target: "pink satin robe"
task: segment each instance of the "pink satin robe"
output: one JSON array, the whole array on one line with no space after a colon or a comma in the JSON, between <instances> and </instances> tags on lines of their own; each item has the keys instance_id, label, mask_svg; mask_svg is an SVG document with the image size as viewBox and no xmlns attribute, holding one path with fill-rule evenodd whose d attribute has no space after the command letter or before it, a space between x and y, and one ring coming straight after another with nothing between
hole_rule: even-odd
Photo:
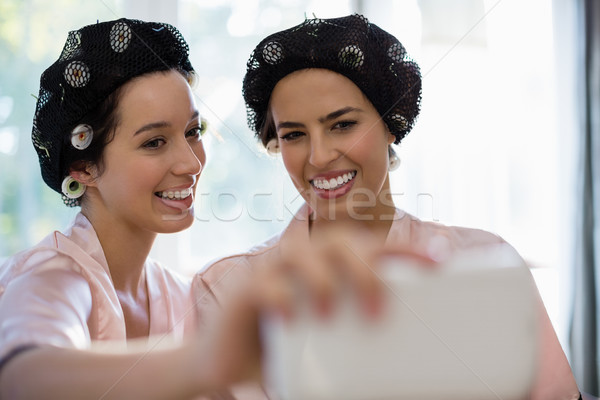
<instances>
[{"instance_id":1,"label":"pink satin robe","mask_svg":"<svg viewBox=\"0 0 600 400\"><path fill-rule=\"evenodd\" d=\"M208 266L194 277L193 286L198 305L201 326L208 327L220 311L219 302L226 298L245 277L252 273L253 267L277 261L279 245L286 245L292 246L299 241L309 241L308 217L310 210L305 204L298 212L287 228L282 233L244 254L234 255L217 261ZM540 308L539 368L529 398L533 400L574 400L579 398L579 391L565 355L561 347L541 299L538 294ZM432 238L441 236L446 239L450 252L480 246L506 243L503 239L496 235L482 230L446 226L432 222L422 221L398 209L386 240L386 244L391 245L397 244L423 250L430 244ZM256 385L243 385L232 388L231 393L234 397L241 399L258 399L275 398Z\"/></svg>"},{"instance_id":2,"label":"pink satin robe","mask_svg":"<svg viewBox=\"0 0 600 400\"><path fill-rule=\"evenodd\" d=\"M127 341L124 317L101 245L92 226L85 216L79 213L66 233L55 231L34 247L16 255L0 266L0 360L15 348L31 345L47 345L82 349L89 348L93 341ZM197 322L190 287L190 281L162 267L148 258L144 264L150 307L150 336L167 335L179 341L185 336L197 330Z\"/></svg>"}]
</instances>

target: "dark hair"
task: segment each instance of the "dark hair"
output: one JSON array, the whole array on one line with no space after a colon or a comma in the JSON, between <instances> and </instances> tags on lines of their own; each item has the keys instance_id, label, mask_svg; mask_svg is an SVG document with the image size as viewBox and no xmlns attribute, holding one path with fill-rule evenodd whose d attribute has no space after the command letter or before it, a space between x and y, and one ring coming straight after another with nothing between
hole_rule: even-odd
<instances>
[{"instance_id":1,"label":"dark hair","mask_svg":"<svg viewBox=\"0 0 600 400\"><path fill-rule=\"evenodd\" d=\"M93 129L94 137L85 154L72 147L67 147L64 158L71 163L64 165L62 176L67 176L72 169L81 169L90 164L100 166L102 163L102 156L106 145L112 141L118 122L117 109L121 95L122 89L122 85L111 94L102 102L82 119L79 123L88 125Z\"/></svg>"},{"instance_id":2,"label":"dark hair","mask_svg":"<svg viewBox=\"0 0 600 400\"><path fill-rule=\"evenodd\" d=\"M70 33L58 60L43 72L40 81L40 89L33 122L32 141L37 152L43 179L55 191L62 194L62 185L72 166L80 167L86 161L100 163L103 148L110 140L117 122L115 112L119 97L119 88L132 79L148 73L175 69L192 75L194 70L188 58L189 48L181 33L172 25L156 22L122 19L89 25ZM83 123L90 125L92 130L87 136L72 132ZM66 204L76 206L79 202L71 198ZM92 141L78 142L81 136ZM183 74L190 82L189 75Z\"/></svg>"},{"instance_id":3,"label":"dark hair","mask_svg":"<svg viewBox=\"0 0 600 400\"><path fill-rule=\"evenodd\" d=\"M308 19L295 27L272 34L261 41L253 51L248 61L246 74L243 83L243 94L246 105L248 125L265 145L276 136L271 123L269 106L271 94L276 84L283 78L294 71L310 68L324 68L342 74L358 86L382 117L389 130L396 138L395 143L399 143L412 128L420 111L421 91L421 77L418 65L409 58L404 47L395 37L370 22L363 16L355 14L346 17L327 19Z\"/></svg>"},{"instance_id":4,"label":"dark hair","mask_svg":"<svg viewBox=\"0 0 600 400\"><path fill-rule=\"evenodd\" d=\"M256 133L257 136L265 147L270 140L277 137L271 108L270 106L270 101L267 106L265 117L263 122L259 128Z\"/></svg>"},{"instance_id":5,"label":"dark hair","mask_svg":"<svg viewBox=\"0 0 600 400\"><path fill-rule=\"evenodd\" d=\"M125 85L121 85L113 92L106 97L101 103L77 123L80 124L86 124L92 127L94 134L94 139L84 153L72 147L68 147L66 150L65 158L71 161L69 165L65 165L64 176L68 175L72 169L80 169L90 164L95 165L101 175L103 168L103 155L105 147L113 140L116 129L119 123L118 107L122 96L123 89ZM195 76L194 74L180 68L174 68L167 71L155 71L138 76L127 82L128 83L136 79L155 73L166 73L170 71L175 71L182 75L192 87Z\"/></svg>"}]
</instances>

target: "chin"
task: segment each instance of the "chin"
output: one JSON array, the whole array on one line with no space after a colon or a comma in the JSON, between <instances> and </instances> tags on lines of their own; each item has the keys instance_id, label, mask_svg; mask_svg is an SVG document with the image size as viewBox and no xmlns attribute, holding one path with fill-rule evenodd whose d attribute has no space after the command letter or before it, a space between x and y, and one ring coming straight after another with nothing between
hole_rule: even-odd
<instances>
[{"instance_id":1,"label":"chin","mask_svg":"<svg viewBox=\"0 0 600 400\"><path fill-rule=\"evenodd\" d=\"M190 209L183 212L184 213L169 215L162 215L161 218L163 222L162 227L163 228L160 233L175 233L184 230L188 228L193 224L194 218L194 212L193 208Z\"/></svg>"},{"instance_id":2,"label":"chin","mask_svg":"<svg viewBox=\"0 0 600 400\"><path fill-rule=\"evenodd\" d=\"M308 203L318 218L326 220L334 221L339 220L346 220L350 218L349 211L348 207L346 202L340 202L324 203L316 201L308 202Z\"/></svg>"}]
</instances>

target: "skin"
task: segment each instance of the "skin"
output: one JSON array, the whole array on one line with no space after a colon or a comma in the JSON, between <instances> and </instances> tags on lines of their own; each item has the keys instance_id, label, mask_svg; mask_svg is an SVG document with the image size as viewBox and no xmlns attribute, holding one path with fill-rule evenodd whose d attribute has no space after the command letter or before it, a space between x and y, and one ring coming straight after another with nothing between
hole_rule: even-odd
<instances>
[{"instance_id":1,"label":"skin","mask_svg":"<svg viewBox=\"0 0 600 400\"><path fill-rule=\"evenodd\" d=\"M259 284L248 285L247 289L235 295L224 305L223 312L214 326L190 342L161 344L160 346L148 346L147 341L129 340L127 346L127 351L112 349L107 345L92 350L61 349L49 346L27 351L13 359L4 367L0 376L0 399L138 399L186 399L209 393L225 388L233 383L251 379L260 379L260 346L257 321L259 310L276 307L267 305L263 290L269 282L264 281Z\"/></svg>"},{"instance_id":2,"label":"skin","mask_svg":"<svg viewBox=\"0 0 600 400\"><path fill-rule=\"evenodd\" d=\"M175 189L190 189L194 192L205 158L202 142L198 140L196 128L200 125L192 95L185 80L174 71L143 76L128 83L118 106L118 123L113 141L105 148L101 165L89 165L84 170L72 171L74 177L87 185L81 209L92 223L102 244L124 314L128 338L127 351L107 345L97 349L83 350L42 347L27 351L11 360L0 373L0 398L92 399L131 398L158 399L189 398L221 389L235 382L260 379L261 363L261 346L258 325L260 313L266 311L284 314L293 308L294 297L291 288L297 277L281 269L268 270L257 275L222 304L223 311L213 325L185 343L172 343L158 347L148 346L149 308L143 265L157 233L178 231L187 228L193 221L193 209L174 205L159 198L155 193ZM306 272L302 279L316 299L325 298L331 293L331 286L323 285L319 273L327 268L299 269ZM304 258L294 258L301 265L318 265L310 253L302 251Z\"/></svg>"},{"instance_id":3,"label":"skin","mask_svg":"<svg viewBox=\"0 0 600 400\"><path fill-rule=\"evenodd\" d=\"M193 223L193 196L205 157L199 129L200 122L192 93L185 79L175 71L141 76L127 83L117 109L119 120L113 141L106 146L101 165L88 165L84 170L72 171L72 176L88 186L82 204L82 212L92 223L103 248L124 314L128 338L147 337L149 332L149 306L143 266L157 233L179 232ZM205 335L182 345L171 344L168 348L148 348L146 340L128 342L128 352L104 347L100 351L42 347L27 351L11 360L3 369L0 378L0 398L14 399L25 398L87 399L134 398L156 399L183 398L210 391L245 375L247 365L257 366L257 359L240 360L229 369L218 363L219 354L233 345L228 341L237 339L237 335L220 332L220 336ZM190 189L192 194L178 204L160 199L155 192ZM259 346L253 341L248 353L255 355ZM225 327L223 332L234 332Z\"/></svg>"},{"instance_id":4,"label":"skin","mask_svg":"<svg viewBox=\"0 0 600 400\"><path fill-rule=\"evenodd\" d=\"M311 224L311 236L318 234L326 227L342 223L354 229L366 229L377 237L385 240L395 209L389 193L388 161L388 147L395 139L374 107L362 92L352 81L340 74L326 69L306 69L291 73L278 82L271 95L270 108L284 164L295 186L314 211L314 219ZM353 179L333 190L322 189L315 186L316 182L338 177L345 174L355 174Z\"/></svg>"},{"instance_id":5,"label":"skin","mask_svg":"<svg viewBox=\"0 0 600 400\"><path fill-rule=\"evenodd\" d=\"M388 147L395 139L372 104L357 86L345 76L326 69L305 69L291 73L279 81L272 92L269 109L284 164L293 183L313 211L310 227L311 249L281 249L286 267L283 273L292 275L291 280L302 280L319 313L327 315L331 312L332 304L342 282L350 283L368 315L377 315L381 308L382 285L373 268L382 254L408 256L430 264L431 258L412 249L392 249L388 251L382 248L392 223L396 208L391 198L388 172L389 158ZM280 289L284 283L271 285L278 304L289 314L293 311L293 298L285 294L293 291ZM324 181L342 176L333 189L324 187Z\"/></svg>"},{"instance_id":6,"label":"skin","mask_svg":"<svg viewBox=\"0 0 600 400\"><path fill-rule=\"evenodd\" d=\"M284 164L294 184L314 212L310 227L311 242L321 244L329 252L328 263L323 263L323 259L307 260L315 249L292 249L287 264L295 280L300 279L309 289L312 298L316 300L317 309L328 315L339 280L350 281L368 314L377 314L381 306L379 298L381 284L371 272L375 270L377 249L384 243L392 221L385 217L394 215L394 206L389 194L388 159L388 146L395 141L374 107L354 83L340 74L325 69L307 69L291 73L278 82L271 95L270 110ZM538 293L540 316L542 358L537 375L545 378L533 384L529 399L555 398L562 388L577 387ZM389 256L411 257L430 267L436 267L449 254L439 255L431 248L432 254L420 254L409 248L395 248L388 252ZM323 177L328 179L349 172L356 172L355 178L332 191L316 188L314 181ZM287 279L282 279L279 285L273 284L270 294L291 313L293 312L293 288L282 291Z\"/></svg>"},{"instance_id":7,"label":"skin","mask_svg":"<svg viewBox=\"0 0 600 400\"><path fill-rule=\"evenodd\" d=\"M105 253L116 290L124 312L128 338L147 336L149 332L149 311L148 296L143 267L157 234L176 232L187 228L193 223L193 200L198 179L206 158L200 135L200 119L189 85L179 73L172 71L166 73L156 73L136 78L126 84L117 111L119 121L114 138L105 148L101 166L88 166L85 171L72 174L88 186L82 206L82 212L92 223ZM176 207L175 202L167 202L157 196L157 192L182 190L190 189L192 193Z\"/></svg>"},{"instance_id":8,"label":"skin","mask_svg":"<svg viewBox=\"0 0 600 400\"><path fill-rule=\"evenodd\" d=\"M362 296L368 313L377 313L379 288L378 281L353 254L348 254L344 243L329 241L328 253L320 257L309 249L297 249L299 255L293 258L295 269L266 268L258 273L243 287L222 304L223 311L211 327L188 342L149 348L145 339L128 341L127 351L108 348L81 350L43 347L27 351L9 362L0 373L0 398L112 399L133 398L156 399L189 398L224 388L235 382L260 379L261 363L261 347L258 320L264 311L291 315L295 303L294 288L300 279L316 302L321 313L328 314L337 275L323 266L327 259L346 265L351 279ZM191 93L184 79L177 73L146 75L129 83L119 104L120 121L113 142L106 147L102 164L71 173L74 177L88 185L81 210L93 224L104 250L125 316L127 331L130 338L147 336L149 323L148 298L142 265L158 232L173 232L187 228L193 221L193 211L159 199L154 193L172 189L195 188L205 158L202 144L192 132L199 124ZM346 152L354 156L338 161L343 167L357 170L357 183L362 183L370 171L363 171L361 153L353 152L347 142ZM366 141L387 152L385 131L376 130L385 138ZM381 182L368 188L381 191L386 187L387 177L380 177ZM368 241L359 240L354 250L367 247ZM329 171L324 165L315 171ZM380 208L374 206L373 211L382 212ZM366 253L360 260L368 259Z\"/></svg>"}]
</instances>

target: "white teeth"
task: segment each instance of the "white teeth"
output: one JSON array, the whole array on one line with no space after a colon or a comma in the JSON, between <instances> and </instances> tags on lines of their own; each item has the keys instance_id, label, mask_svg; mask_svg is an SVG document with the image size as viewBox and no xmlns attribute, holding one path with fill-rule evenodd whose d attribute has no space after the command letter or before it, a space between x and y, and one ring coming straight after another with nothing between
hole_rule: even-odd
<instances>
[{"instance_id":1,"label":"white teeth","mask_svg":"<svg viewBox=\"0 0 600 400\"><path fill-rule=\"evenodd\" d=\"M332 190L346 183L351 180L356 176L356 172L355 171L341 175L336 178L332 178L328 180L324 179L316 179L312 181L312 185L318 189L325 190Z\"/></svg>"},{"instance_id":2,"label":"white teeth","mask_svg":"<svg viewBox=\"0 0 600 400\"><path fill-rule=\"evenodd\" d=\"M192 190L193 189L189 188L181 191L166 191L156 193L159 194L162 198L166 199L175 200L181 200L186 198L192 194Z\"/></svg>"}]
</instances>

